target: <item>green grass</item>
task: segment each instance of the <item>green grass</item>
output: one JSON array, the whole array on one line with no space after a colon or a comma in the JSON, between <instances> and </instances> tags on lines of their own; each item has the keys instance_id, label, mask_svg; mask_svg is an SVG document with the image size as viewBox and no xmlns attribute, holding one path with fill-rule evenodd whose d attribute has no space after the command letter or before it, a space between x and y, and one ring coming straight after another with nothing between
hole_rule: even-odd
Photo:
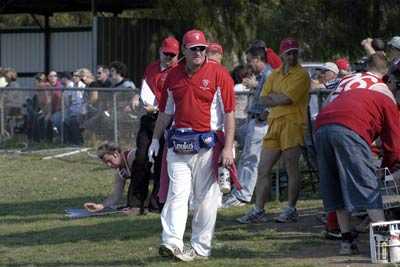
<instances>
[{"instance_id":1,"label":"green grass","mask_svg":"<svg viewBox=\"0 0 400 267\"><path fill-rule=\"evenodd\" d=\"M337 243L326 241L320 238L320 228L315 228L315 212L320 211L321 200L308 200L299 202L299 206L302 210L302 223L281 225L272 223L257 225L238 225L234 220L246 211L248 207L228 209L219 212L214 241L213 255L207 262L179 263L158 257L158 248L161 229L159 215L133 216L117 215L76 220L72 220L64 218L64 209L70 207L81 207L85 201L101 201L110 191L114 172L85 154L72 157L52 160L41 160L41 156L27 155L23 156L3 155L0 159L0 266L172 266L295 266L299 267L314 266L326 266L335 255ZM271 213L277 213L282 204L275 202L268 206ZM187 233L186 242L191 238ZM361 261L369 260L364 257Z\"/></svg>"}]
</instances>

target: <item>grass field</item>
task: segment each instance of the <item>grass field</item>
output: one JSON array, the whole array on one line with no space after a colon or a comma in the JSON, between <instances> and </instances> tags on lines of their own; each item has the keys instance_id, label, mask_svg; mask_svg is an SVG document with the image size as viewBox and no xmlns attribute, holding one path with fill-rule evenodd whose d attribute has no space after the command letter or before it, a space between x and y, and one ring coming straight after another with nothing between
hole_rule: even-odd
<instances>
[{"instance_id":1,"label":"grass field","mask_svg":"<svg viewBox=\"0 0 400 267\"><path fill-rule=\"evenodd\" d=\"M336 257L338 243L322 239L320 233L323 227L317 224L315 216L321 209L321 202L317 200L302 200L299 205L301 217L299 223L283 224L269 223L257 225L239 225L233 220L244 213L249 207L221 210L218 216L214 245L213 256L207 261L195 262L188 264L175 262L158 257L159 238L161 230L158 214L150 214L143 216L114 215L113 216L72 220L64 218L64 209L70 207L81 207L83 203L90 200L100 201L110 192L113 172L94 159L84 154L67 158L50 160L41 160L42 156L0 155L0 266L171 266L297 266L369 266L367 236L364 236L361 248L362 255L357 257ZM271 214L277 213L282 204L274 203L268 207Z\"/></svg>"}]
</instances>

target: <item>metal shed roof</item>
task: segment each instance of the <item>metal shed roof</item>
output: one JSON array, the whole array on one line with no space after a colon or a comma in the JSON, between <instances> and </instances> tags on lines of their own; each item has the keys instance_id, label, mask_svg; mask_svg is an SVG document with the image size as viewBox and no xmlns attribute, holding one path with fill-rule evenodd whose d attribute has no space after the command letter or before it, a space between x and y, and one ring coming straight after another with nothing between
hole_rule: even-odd
<instances>
[{"instance_id":1,"label":"metal shed roof","mask_svg":"<svg viewBox=\"0 0 400 267\"><path fill-rule=\"evenodd\" d=\"M0 14L17 14L24 13L46 15L50 15L54 13L65 12L91 11L100 12L120 13L124 10L129 9L150 8L154 6L153 0L81 0L2 0L0 3Z\"/></svg>"}]
</instances>

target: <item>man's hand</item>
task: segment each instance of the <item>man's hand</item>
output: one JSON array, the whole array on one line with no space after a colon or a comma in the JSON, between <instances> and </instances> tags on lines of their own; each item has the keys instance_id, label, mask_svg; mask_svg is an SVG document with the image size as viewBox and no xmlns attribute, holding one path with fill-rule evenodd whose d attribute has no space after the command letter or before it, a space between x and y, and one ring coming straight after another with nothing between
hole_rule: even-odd
<instances>
[{"instance_id":1,"label":"man's hand","mask_svg":"<svg viewBox=\"0 0 400 267\"><path fill-rule=\"evenodd\" d=\"M124 111L125 112L131 112L135 111L140 104L140 96L138 95L134 95L136 96L133 96L131 100L129 105L125 106Z\"/></svg>"},{"instance_id":2,"label":"man's hand","mask_svg":"<svg viewBox=\"0 0 400 267\"><path fill-rule=\"evenodd\" d=\"M104 205L103 204L89 203L85 203L84 206L88 211L92 212L96 212L100 211L104 209Z\"/></svg>"},{"instance_id":3,"label":"man's hand","mask_svg":"<svg viewBox=\"0 0 400 267\"><path fill-rule=\"evenodd\" d=\"M155 158L158 154L160 146L159 141L158 139L154 139L153 137L152 142L148 150L148 156L149 162L154 163L154 159L153 156L155 156Z\"/></svg>"},{"instance_id":4,"label":"man's hand","mask_svg":"<svg viewBox=\"0 0 400 267\"><path fill-rule=\"evenodd\" d=\"M144 107L145 111L149 113L152 113L156 111L157 109L156 107L150 104L145 104Z\"/></svg>"},{"instance_id":5,"label":"man's hand","mask_svg":"<svg viewBox=\"0 0 400 267\"><path fill-rule=\"evenodd\" d=\"M245 87L253 89L257 87L258 83L255 76L251 76L251 78L244 78L242 82L242 83Z\"/></svg>"},{"instance_id":6,"label":"man's hand","mask_svg":"<svg viewBox=\"0 0 400 267\"><path fill-rule=\"evenodd\" d=\"M363 47L368 46L372 46L372 43L373 39L371 38L367 38L363 40L362 40L361 44Z\"/></svg>"},{"instance_id":7,"label":"man's hand","mask_svg":"<svg viewBox=\"0 0 400 267\"><path fill-rule=\"evenodd\" d=\"M222 149L221 159L221 163L224 167L229 168L233 163L234 162L233 149L232 147L224 147L223 151Z\"/></svg>"},{"instance_id":8,"label":"man's hand","mask_svg":"<svg viewBox=\"0 0 400 267\"><path fill-rule=\"evenodd\" d=\"M373 39L371 38L367 38L365 39L361 42L361 46L363 47L366 52L368 56L370 56L376 53L375 49L373 48L372 43Z\"/></svg>"}]
</instances>

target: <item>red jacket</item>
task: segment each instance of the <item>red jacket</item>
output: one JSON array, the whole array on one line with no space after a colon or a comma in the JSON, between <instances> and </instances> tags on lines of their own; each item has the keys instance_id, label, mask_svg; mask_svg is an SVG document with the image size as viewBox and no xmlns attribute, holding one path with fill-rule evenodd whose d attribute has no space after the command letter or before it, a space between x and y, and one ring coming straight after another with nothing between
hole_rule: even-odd
<instances>
[{"instance_id":1,"label":"red jacket","mask_svg":"<svg viewBox=\"0 0 400 267\"><path fill-rule=\"evenodd\" d=\"M335 124L341 125L352 130L365 140L370 146L376 138L380 137L382 143L383 157L382 166L392 168L396 162L400 162L400 119L399 112L396 105L390 97L378 91L361 89L355 89L342 93L332 102L322 109L317 118L316 125L317 129L324 125Z\"/></svg>"}]
</instances>

